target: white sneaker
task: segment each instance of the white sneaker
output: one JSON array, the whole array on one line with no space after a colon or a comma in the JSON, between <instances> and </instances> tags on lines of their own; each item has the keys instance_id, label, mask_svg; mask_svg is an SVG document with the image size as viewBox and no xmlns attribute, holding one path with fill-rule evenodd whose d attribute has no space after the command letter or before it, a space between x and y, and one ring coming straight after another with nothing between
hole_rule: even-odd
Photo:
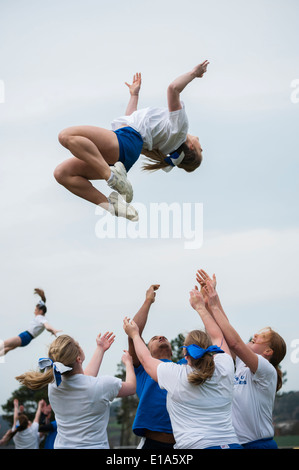
<instances>
[{"instance_id":1,"label":"white sneaker","mask_svg":"<svg viewBox=\"0 0 299 470\"><path fill-rule=\"evenodd\" d=\"M134 207L127 203L126 202L117 192L112 192L108 197L109 202L112 206L112 209L108 211L113 215L126 218L132 221L137 222L139 218L138 213Z\"/></svg>"},{"instance_id":2,"label":"white sneaker","mask_svg":"<svg viewBox=\"0 0 299 470\"><path fill-rule=\"evenodd\" d=\"M133 200L133 189L131 184L127 178L127 174L126 170L124 166L121 162L116 162L114 166L111 169L113 174L113 178L111 182L108 182L109 187L121 194L125 200L129 203Z\"/></svg>"}]
</instances>

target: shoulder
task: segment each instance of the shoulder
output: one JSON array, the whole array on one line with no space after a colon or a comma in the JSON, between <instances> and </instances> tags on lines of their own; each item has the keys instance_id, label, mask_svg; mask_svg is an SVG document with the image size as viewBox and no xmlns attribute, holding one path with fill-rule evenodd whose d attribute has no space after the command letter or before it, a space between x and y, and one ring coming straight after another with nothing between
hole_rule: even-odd
<instances>
[{"instance_id":1,"label":"shoulder","mask_svg":"<svg viewBox=\"0 0 299 470\"><path fill-rule=\"evenodd\" d=\"M48 321L46 317L43 315L37 315L35 318L36 322L40 323L41 324L46 323Z\"/></svg>"},{"instance_id":2,"label":"shoulder","mask_svg":"<svg viewBox=\"0 0 299 470\"><path fill-rule=\"evenodd\" d=\"M272 364L266 359L262 356L258 354L258 367L254 375L255 377L266 376L270 378L271 376L277 378L277 374L276 370Z\"/></svg>"},{"instance_id":3,"label":"shoulder","mask_svg":"<svg viewBox=\"0 0 299 470\"><path fill-rule=\"evenodd\" d=\"M171 361L161 361L157 369L158 379L162 379L160 378L165 377L174 378L179 376L183 373L186 373L186 371L189 366L186 364L181 364L175 363Z\"/></svg>"}]
</instances>

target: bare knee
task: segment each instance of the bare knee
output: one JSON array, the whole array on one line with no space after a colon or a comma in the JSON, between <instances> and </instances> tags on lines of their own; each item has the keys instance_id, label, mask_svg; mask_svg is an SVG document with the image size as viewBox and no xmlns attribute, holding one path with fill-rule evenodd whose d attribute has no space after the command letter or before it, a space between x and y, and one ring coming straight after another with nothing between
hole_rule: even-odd
<instances>
[{"instance_id":1,"label":"bare knee","mask_svg":"<svg viewBox=\"0 0 299 470\"><path fill-rule=\"evenodd\" d=\"M67 182L69 175L68 171L66 169L64 164L62 163L56 167L53 174L57 182L63 185L65 185Z\"/></svg>"},{"instance_id":2,"label":"bare knee","mask_svg":"<svg viewBox=\"0 0 299 470\"><path fill-rule=\"evenodd\" d=\"M74 134L74 129L72 128L68 128L61 131L58 136L58 139L61 145L67 148L69 148L70 144L75 140L76 140L76 134Z\"/></svg>"}]
</instances>

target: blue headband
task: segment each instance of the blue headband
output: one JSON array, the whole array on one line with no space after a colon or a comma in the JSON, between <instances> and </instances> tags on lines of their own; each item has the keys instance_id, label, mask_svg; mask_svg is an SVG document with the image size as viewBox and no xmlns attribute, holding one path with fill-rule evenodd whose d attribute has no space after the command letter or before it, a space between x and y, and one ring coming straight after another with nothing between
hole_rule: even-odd
<instances>
[{"instance_id":1,"label":"blue headband","mask_svg":"<svg viewBox=\"0 0 299 470\"><path fill-rule=\"evenodd\" d=\"M204 349L197 345L193 344L186 346L181 346L181 348L185 348L187 351L187 355L188 355L195 359L199 359L204 356L204 354L208 353L212 355L214 354L221 353L225 353L222 349L215 345L210 346L206 349Z\"/></svg>"},{"instance_id":2,"label":"blue headband","mask_svg":"<svg viewBox=\"0 0 299 470\"><path fill-rule=\"evenodd\" d=\"M72 368L65 365L59 362L54 362L49 358L40 358L38 361L39 368L42 370L46 368L53 368L53 373L54 377L57 387L59 386L62 380L61 378L61 374L68 371L72 370Z\"/></svg>"},{"instance_id":3,"label":"blue headband","mask_svg":"<svg viewBox=\"0 0 299 470\"><path fill-rule=\"evenodd\" d=\"M168 166L163 168L163 170L167 172L171 171L173 167L178 166L183 160L185 156L184 150L180 153L176 151L164 158L164 162L168 164Z\"/></svg>"}]
</instances>

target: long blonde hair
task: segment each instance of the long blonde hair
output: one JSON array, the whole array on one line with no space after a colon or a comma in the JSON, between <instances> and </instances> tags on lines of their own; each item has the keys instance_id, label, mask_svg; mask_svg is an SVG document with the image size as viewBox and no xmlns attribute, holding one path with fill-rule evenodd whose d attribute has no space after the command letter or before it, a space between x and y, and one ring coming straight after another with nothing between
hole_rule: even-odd
<instances>
[{"instance_id":1,"label":"long blonde hair","mask_svg":"<svg viewBox=\"0 0 299 470\"><path fill-rule=\"evenodd\" d=\"M195 359L190 356L189 355L191 366L193 370L188 376L188 383L195 385L201 385L207 380L211 378L213 374L215 369L215 365L213 356L209 354L206 354L199 359ZM210 338L207 333L201 330L194 330L189 332L187 336L184 344L188 346L192 344L196 344L202 348L205 349L212 345L212 342Z\"/></svg>"},{"instance_id":2,"label":"long blonde hair","mask_svg":"<svg viewBox=\"0 0 299 470\"><path fill-rule=\"evenodd\" d=\"M60 362L69 367L73 368L77 358L81 351L79 344L71 337L67 335L61 335L53 341L48 350L48 357L54 362ZM16 377L16 380L30 389L34 390L42 388L54 381L53 373L53 369L49 369L44 372L36 371L30 371L21 375ZM66 375L72 373L70 371L65 373Z\"/></svg>"},{"instance_id":3,"label":"long blonde hair","mask_svg":"<svg viewBox=\"0 0 299 470\"><path fill-rule=\"evenodd\" d=\"M142 168L142 169L146 171L154 171L165 168L169 165L165 161L166 155L156 148L150 151L142 148L142 154L146 156L150 161L145 163ZM176 151L179 153L184 151L185 155L184 159L177 167L183 169L188 172L192 172L200 166L202 160L202 156L197 154L195 151L189 149L186 143L183 143Z\"/></svg>"}]
</instances>

